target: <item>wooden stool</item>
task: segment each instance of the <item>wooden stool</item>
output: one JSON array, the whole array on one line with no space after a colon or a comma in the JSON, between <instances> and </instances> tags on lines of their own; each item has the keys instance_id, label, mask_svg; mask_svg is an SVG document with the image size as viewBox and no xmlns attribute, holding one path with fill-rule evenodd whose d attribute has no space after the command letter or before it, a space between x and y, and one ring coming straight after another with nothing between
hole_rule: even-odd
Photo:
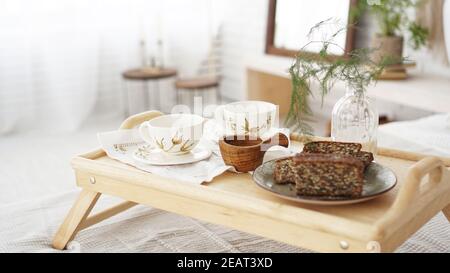
<instances>
[{"instance_id":1,"label":"wooden stool","mask_svg":"<svg viewBox=\"0 0 450 273\"><path fill-rule=\"evenodd\" d=\"M143 88L144 88L146 111L149 107L148 103L149 97L149 88L148 81L155 81L156 84L154 85L156 97L156 101L159 109L160 108L159 87L159 80L167 78L174 77L178 74L176 69L168 68L146 67L141 67L143 68L131 69L126 71L122 73L122 77L126 80L141 81L144 83ZM126 116L129 116L128 88L125 88L123 95L124 111Z\"/></svg>"},{"instance_id":2,"label":"wooden stool","mask_svg":"<svg viewBox=\"0 0 450 273\"><path fill-rule=\"evenodd\" d=\"M221 100L219 88L219 77L197 77L199 78L182 79L175 81L175 85L177 92L177 104L181 103L180 102L180 91L183 90L194 92L194 96L199 91L205 91L209 89L214 88L216 93L216 103L219 104Z\"/></svg>"}]
</instances>

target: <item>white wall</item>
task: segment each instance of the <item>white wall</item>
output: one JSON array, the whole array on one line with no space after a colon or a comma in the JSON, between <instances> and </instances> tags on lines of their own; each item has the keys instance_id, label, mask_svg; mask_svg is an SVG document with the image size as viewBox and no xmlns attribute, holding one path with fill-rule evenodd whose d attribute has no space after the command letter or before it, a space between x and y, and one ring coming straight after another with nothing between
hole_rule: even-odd
<instances>
[{"instance_id":1,"label":"white wall","mask_svg":"<svg viewBox=\"0 0 450 273\"><path fill-rule=\"evenodd\" d=\"M218 0L213 3L219 2L221 12L223 28L223 33L222 63L223 67L222 96L230 99L237 100L243 99L245 94L244 89L245 65L248 59L264 54L266 25L268 6L268 0L247 0L243 1L233 0Z\"/></svg>"}]
</instances>

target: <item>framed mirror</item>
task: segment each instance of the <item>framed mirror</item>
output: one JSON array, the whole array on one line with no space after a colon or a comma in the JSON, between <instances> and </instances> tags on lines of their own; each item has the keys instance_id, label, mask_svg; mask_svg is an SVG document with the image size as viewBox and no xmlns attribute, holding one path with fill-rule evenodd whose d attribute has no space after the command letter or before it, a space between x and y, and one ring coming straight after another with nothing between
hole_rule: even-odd
<instances>
[{"instance_id":1,"label":"framed mirror","mask_svg":"<svg viewBox=\"0 0 450 273\"><path fill-rule=\"evenodd\" d=\"M350 13L352 8L357 4L357 0L269 0L269 10L267 26L266 49L266 54L294 57L302 48L309 41L308 34L311 28L320 21L324 21L333 18L334 24L334 30L331 22L329 27L321 29L321 33L314 34L313 41L334 34L339 26L352 25ZM350 27L338 35L333 41L335 45L329 49L333 57L343 57L353 50L354 44L354 37L355 31L354 27ZM321 45L310 44L308 47L304 48L302 52L306 54L318 54ZM324 31L329 33L322 33Z\"/></svg>"}]
</instances>

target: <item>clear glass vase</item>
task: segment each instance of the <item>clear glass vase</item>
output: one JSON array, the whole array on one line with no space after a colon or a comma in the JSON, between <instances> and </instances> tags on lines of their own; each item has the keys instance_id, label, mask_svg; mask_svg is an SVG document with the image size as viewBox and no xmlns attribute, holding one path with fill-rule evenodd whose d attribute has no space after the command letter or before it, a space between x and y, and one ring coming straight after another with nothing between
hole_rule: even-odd
<instances>
[{"instance_id":1,"label":"clear glass vase","mask_svg":"<svg viewBox=\"0 0 450 273\"><path fill-rule=\"evenodd\" d=\"M332 125L331 136L333 140L337 141L361 143L364 151L367 151L376 154L377 144L377 133L379 118L378 112L374 101L367 96L364 92L358 92L348 87L346 94L334 106L332 114Z\"/></svg>"}]
</instances>

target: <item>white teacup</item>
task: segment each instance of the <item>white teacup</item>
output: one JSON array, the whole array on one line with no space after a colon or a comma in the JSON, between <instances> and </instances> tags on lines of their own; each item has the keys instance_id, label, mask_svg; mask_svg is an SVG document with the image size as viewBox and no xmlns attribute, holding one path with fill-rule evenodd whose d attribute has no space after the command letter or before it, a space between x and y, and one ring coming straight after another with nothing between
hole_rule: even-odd
<instances>
[{"instance_id":1,"label":"white teacup","mask_svg":"<svg viewBox=\"0 0 450 273\"><path fill-rule=\"evenodd\" d=\"M140 134L144 141L166 153L175 155L190 152L198 143L202 137L204 118L198 115L186 114L172 114L161 116L145 122L140 125L139 130Z\"/></svg>"},{"instance_id":2,"label":"white teacup","mask_svg":"<svg viewBox=\"0 0 450 273\"><path fill-rule=\"evenodd\" d=\"M223 125L225 135L245 135L262 136L271 130L274 126L277 110L277 106L271 103L263 101L240 101L221 106L216 112L216 117Z\"/></svg>"}]
</instances>

